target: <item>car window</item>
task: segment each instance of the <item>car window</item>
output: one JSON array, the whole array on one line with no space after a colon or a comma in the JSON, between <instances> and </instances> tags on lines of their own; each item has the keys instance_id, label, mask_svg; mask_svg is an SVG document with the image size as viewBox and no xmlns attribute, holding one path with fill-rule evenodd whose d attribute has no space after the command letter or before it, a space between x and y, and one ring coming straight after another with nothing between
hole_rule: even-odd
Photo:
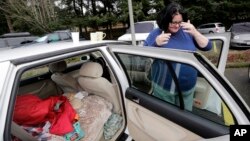
<instances>
[{"instance_id":1,"label":"car window","mask_svg":"<svg viewBox=\"0 0 250 141\"><path fill-rule=\"evenodd\" d=\"M207 28L214 28L216 26L214 24L210 24L205 27Z\"/></svg>"},{"instance_id":2,"label":"car window","mask_svg":"<svg viewBox=\"0 0 250 141\"><path fill-rule=\"evenodd\" d=\"M202 25L198 28L214 28L216 26L213 24L208 24L204 25Z\"/></svg>"},{"instance_id":3,"label":"car window","mask_svg":"<svg viewBox=\"0 0 250 141\"><path fill-rule=\"evenodd\" d=\"M217 92L209 83L206 79L200 72L190 65L181 63L175 62L159 59L140 56L131 55L127 54L116 54L121 61L127 74L128 79L132 88L139 90L145 94L150 95L154 98L160 99L168 104L174 105L181 108L182 99L184 103L184 109L192 113L212 122L222 125L227 126L234 124L236 124L230 111L224 103ZM185 76L190 75L185 72L182 68L186 68L187 71L197 72L198 77L193 78L195 83L193 88L186 90L186 89L191 84L186 80Z\"/></svg>"},{"instance_id":4,"label":"car window","mask_svg":"<svg viewBox=\"0 0 250 141\"><path fill-rule=\"evenodd\" d=\"M199 28L205 28L207 26L205 25L200 25Z\"/></svg>"},{"instance_id":5,"label":"car window","mask_svg":"<svg viewBox=\"0 0 250 141\"><path fill-rule=\"evenodd\" d=\"M49 73L49 69L48 65L44 65L42 66L38 66L40 67L33 68L24 72L22 75L21 80L23 80L31 78L38 77L47 73ZM66 62L68 67L71 66L77 65L90 60L90 56L88 54L84 54L82 55L81 55L73 57L66 59L65 58L65 62Z\"/></svg>"},{"instance_id":6,"label":"car window","mask_svg":"<svg viewBox=\"0 0 250 141\"><path fill-rule=\"evenodd\" d=\"M61 38L61 40L67 40L72 38L69 36L70 35L65 32L63 32L59 33L59 34Z\"/></svg>"},{"instance_id":7,"label":"car window","mask_svg":"<svg viewBox=\"0 0 250 141\"><path fill-rule=\"evenodd\" d=\"M212 49L208 51L204 51L198 50L198 52L200 52L205 56L217 67L218 67L219 62L223 47L223 41L221 40L211 40L212 44Z\"/></svg>"},{"instance_id":8,"label":"car window","mask_svg":"<svg viewBox=\"0 0 250 141\"><path fill-rule=\"evenodd\" d=\"M55 42L60 40L60 38L58 34L56 33L54 34L49 35L48 42Z\"/></svg>"},{"instance_id":9,"label":"car window","mask_svg":"<svg viewBox=\"0 0 250 141\"><path fill-rule=\"evenodd\" d=\"M150 22L147 22L143 23L135 23L134 27L135 25L135 33L148 33L154 29L154 24ZM131 29L129 28L127 31L127 33L131 33Z\"/></svg>"},{"instance_id":10,"label":"car window","mask_svg":"<svg viewBox=\"0 0 250 141\"><path fill-rule=\"evenodd\" d=\"M49 69L48 65L43 65L45 66L41 66L34 68L31 69L26 71L22 74L21 80L25 80L31 78L37 77L47 73L49 73Z\"/></svg>"},{"instance_id":11,"label":"car window","mask_svg":"<svg viewBox=\"0 0 250 141\"><path fill-rule=\"evenodd\" d=\"M21 76L21 80L29 79L30 78L37 77L41 75L45 74L49 72L48 66L47 65L45 66L41 66L34 68L31 69L23 73L22 78Z\"/></svg>"},{"instance_id":12,"label":"car window","mask_svg":"<svg viewBox=\"0 0 250 141\"><path fill-rule=\"evenodd\" d=\"M204 25L203 28L209 28L209 25Z\"/></svg>"},{"instance_id":13,"label":"car window","mask_svg":"<svg viewBox=\"0 0 250 141\"><path fill-rule=\"evenodd\" d=\"M206 25L202 25L200 26L198 27L200 28L206 28Z\"/></svg>"},{"instance_id":14,"label":"car window","mask_svg":"<svg viewBox=\"0 0 250 141\"><path fill-rule=\"evenodd\" d=\"M217 23L218 27L224 27L224 25L219 23L218 25Z\"/></svg>"}]
</instances>

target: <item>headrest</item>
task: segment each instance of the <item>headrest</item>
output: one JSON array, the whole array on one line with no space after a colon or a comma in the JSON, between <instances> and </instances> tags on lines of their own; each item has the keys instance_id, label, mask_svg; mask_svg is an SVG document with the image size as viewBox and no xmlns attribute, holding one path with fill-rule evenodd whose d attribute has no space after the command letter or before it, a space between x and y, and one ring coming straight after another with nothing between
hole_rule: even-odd
<instances>
[{"instance_id":1,"label":"headrest","mask_svg":"<svg viewBox=\"0 0 250 141\"><path fill-rule=\"evenodd\" d=\"M84 76L96 78L101 77L103 73L103 69L101 65L99 63L93 62L87 62L85 63L81 66L79 74L81 75L79 76Z\"/></svg>"},{"instance_id":2,"label":"headrest","mask_svg":"<svg viewBox=\"0 0 250 141\"><path fill-rule=\"evenodd\" d=\"M49 69L52 73L59 72L63 72L67 67L67 65L65 61L59 61L61 62L57 62L55 63L49 64Z\"/></svg>"}]
</instances>

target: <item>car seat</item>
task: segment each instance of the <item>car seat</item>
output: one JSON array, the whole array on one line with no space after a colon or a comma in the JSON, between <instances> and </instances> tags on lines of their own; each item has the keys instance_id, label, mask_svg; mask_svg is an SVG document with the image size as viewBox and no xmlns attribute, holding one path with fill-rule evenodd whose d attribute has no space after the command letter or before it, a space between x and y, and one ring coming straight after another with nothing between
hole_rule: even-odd
<instances>
[{"instance_id":1,"label":"car seat","mask_svg":"<svg viewBox=\"0 0 250 141\"><path fill-rule=\"evenodd\" d=\"M102 67L103 68L103 72L102 77L106 78L107 80L111 82L111 79L109 70L108 65L107 67L105 60L101 57L99 57L97 58L93 61L99 63Z\"/></svg>"},{"instance_id":2,"label":"car seat","mask_svg":"<svg viewBox=\"0 0 250 141\"><path fill-rule=\"evenodd\" d=\"M63 61L65 60L50 64L49 65L49 69L53 74L51 75L51 79L62 89L64 93L71 92L77 92L82 90L76 79L71 76L67 74L64 74L63 71L65 71L67 67L67 65L65 61Z\"/></svg>"},{"instance_id":3,"label":"car seat","mask_svg":"<svg viewBox=\"0 0 250 141\"><path fill-rule=\"evenodd\" d=\"M117 94L116 96L115 90L112 83L107 80L106 78L102 77L103 72L103 68L102 67L99 63L95 62L85 62L81 67L79 72L79 76L78 81L81 87L90 94L95 94L99 96L103 97L107 100L112 103L114 108L114 112L119 114L120 112L119 104Z\"/></svg>"}]
</instances>

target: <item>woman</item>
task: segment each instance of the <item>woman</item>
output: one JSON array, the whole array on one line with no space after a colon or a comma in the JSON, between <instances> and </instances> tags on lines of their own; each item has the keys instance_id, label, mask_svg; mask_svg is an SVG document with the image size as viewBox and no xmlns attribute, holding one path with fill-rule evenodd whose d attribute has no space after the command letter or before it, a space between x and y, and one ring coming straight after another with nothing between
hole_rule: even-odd
<instances>
[{"instance_id":1,"label":"woman","mask_svg":"<svg viewBox=\"0 0 250 141\"><path fill-rule=\"evenodd\" d=\"M211 49L212 45L210 41L207 38L197 31L195 27L191 24L189 20L186 22L186 15L183 11L182 7L176 3L171 3L160 12L157 17L157 23L159 27L151 32L145 41L144 46L150 46L166 48L179 49L183 50L196 51L197 48L205 51ZM165 61L161 60L155 60L152 66L151 75L154 90L153 95L171 103L179 105L179 100L177 88L174 83L172 76L169 70L169 65L167 65ZM172 66L178 78L178 81L184 100L185 109L192 110L193 98L194 90L197 77L197 71L191 67L192 66L176 63L171 63Z\"/></svg>"}]
</instances>

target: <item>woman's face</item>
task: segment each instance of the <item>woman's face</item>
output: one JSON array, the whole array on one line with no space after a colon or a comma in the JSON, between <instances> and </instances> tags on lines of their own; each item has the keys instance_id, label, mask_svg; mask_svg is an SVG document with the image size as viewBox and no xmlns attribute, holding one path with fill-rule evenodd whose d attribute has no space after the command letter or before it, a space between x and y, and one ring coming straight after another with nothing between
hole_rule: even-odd
<instances>
[{"instance_id":1,"label":"woman's face","mask_svg":"<svg viewBox=\"0 0 250 141\"><path fill-rule=\"evenodd\" d=\"M168 26L168 31L171 33L175 33L180 29L180 25L182 21L183 23L182 15L178 13L179 14L175 14L172 19L172 23L171 21Z\"/></svg>"}]
</instances>

